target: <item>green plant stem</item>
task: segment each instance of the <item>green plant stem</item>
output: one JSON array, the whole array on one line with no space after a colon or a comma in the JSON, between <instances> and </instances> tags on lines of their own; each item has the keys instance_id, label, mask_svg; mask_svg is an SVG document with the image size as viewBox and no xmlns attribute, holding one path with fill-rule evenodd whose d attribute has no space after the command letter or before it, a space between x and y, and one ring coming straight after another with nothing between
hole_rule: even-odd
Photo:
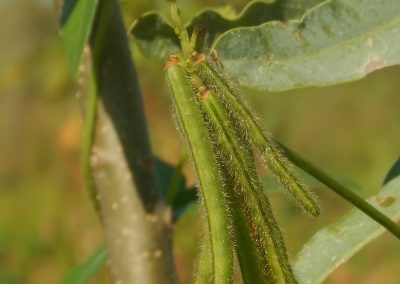
<instances>
[{"instance_id":1,"label":"green plant stem","mask_svg":"<svg viewBox=\"0 0 400 284\"><path fill-rule=\"evenodd\" d=\"M186 29L181 19L179 10L176 3L176 0L169 0L168 2L170 14L171 19L174 26L174 31L178 37L180 41L182 49L182 51L185 57L185 59L190 59L193 48Z\"/></svg>"},{"instance_id":2,"label":"green plant stem","mask_svg":"<svg viewBox=\"0 0 400 284\"><path fill-rule=\"evenodd\" d=\"M331 177L326 173L316 167L311 163L307 161L290 149L281 143L276 140L276 143L288 159L293 163L315 178L346 200L370 217L387 229L387 230L400 239L400 226L363 199L352 191L351 189L341 184Z\"/></svg>"},{"instance_id":3,"label":"green plant stem","mask_svg":"<svg viewBox=\"0 0 400 284\"><path fill-rule=\"evenodd\" d=\"M93 142L94 131L96 119L97 98L97 94L94 80L91 78L89 87L88 96L86 104L86 109L84 127L83 141L82 154L82 162L84 177L85 185L86 189L94 207L97 212L99 211L99 204L96 198L97 193L94 184L93 176L90 161Z\"/></svg>"}]
</instances>

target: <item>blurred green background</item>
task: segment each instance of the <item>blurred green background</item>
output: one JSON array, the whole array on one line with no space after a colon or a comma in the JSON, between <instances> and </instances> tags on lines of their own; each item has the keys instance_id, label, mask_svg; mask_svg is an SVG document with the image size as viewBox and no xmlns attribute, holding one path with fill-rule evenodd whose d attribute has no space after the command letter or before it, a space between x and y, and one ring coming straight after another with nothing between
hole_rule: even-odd
<instances>
[{"instance_id":1,"label":"blurred green background","mask_svg":"<svg viewBox=\"0 0 400 284\"><path fill-rule=\"evenodd\" d=\"M0 283L59 283L70 267L84 261L103 240L103 231L84 190L80 161L80 150L82 139L82 118L80 104L76 97L77 89L70 77L64 49L58 30L58 11L61 3L50 0L0 0L0 118ZM387 171L400 154L400 67L392 67L375 73L360 81L327 88L309 88L280 93L256 93L245 89L251 104L260 117L263 125L278 138L335 176L347 177L359 184L358 193L365 197L377 192ZM133 52L141 83L152 143L156 154L170 163L178 163L181 151L181 145L170 117L170 106L163 78L163 63L143 59L133 46ZM383 237L375 241L332 274L325 283L400 283L400 242L386 232ZM306 218L279 193L271 193L276 214L283 228L290 254L294 256L308 239L320 228L335 221L351 207L325 188L315 188L323 208L322 217L315 219ZM190 283L197 244L197 213L194 207L177 223L174 244L177 268L183 283ZM134 0L122 0L121 4L124 10L127 27L140 14L150 9L165 10L163 0L142 1ZM207 4L223 4L223 1L192 1L183 2L184 17L188 18ZM94 278L93 283L110 283L107 269ZM190 167L186 167L185 172L188 176L188 183L193 184L194 180ZM246 1L233 1L236 8L242 8Z\"/></svg>"}]
</instances>

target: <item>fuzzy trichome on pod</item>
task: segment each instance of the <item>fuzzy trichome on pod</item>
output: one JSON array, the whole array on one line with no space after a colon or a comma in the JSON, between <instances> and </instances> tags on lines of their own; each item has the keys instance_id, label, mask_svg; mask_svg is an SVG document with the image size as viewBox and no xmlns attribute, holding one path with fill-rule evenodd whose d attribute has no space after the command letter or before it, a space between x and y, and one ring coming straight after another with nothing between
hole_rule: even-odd
<instances>
[{"instance_id":1,"label":"fuzzy trichome on pod","mask_svg":"<svg viewBox=\"0 0 400 284\"><path fill-rule=\"evenodd\" d=\"M244 283L296 283L288 258L282 235L273 215L269 201L263 189L255 164L252 150L253 146L258 150L265 164L304 211L315 216L319 213L318 205L313 197L298 179L285 158L279 153L269 137L261 129L256 122L253 115L239 97L236 90L224 76L221 70L204 55L193 51L191 58L186 58L181 54L172 55L166 67L167 77L173 100L177 124L190 151L199 182L202 209L204 213L205 227L209 236L203 240L203 250L208 250L208 254L203 253L198 268L197 283L232 283L233 253L238 257Z\"/></svg>"}]
</instances>

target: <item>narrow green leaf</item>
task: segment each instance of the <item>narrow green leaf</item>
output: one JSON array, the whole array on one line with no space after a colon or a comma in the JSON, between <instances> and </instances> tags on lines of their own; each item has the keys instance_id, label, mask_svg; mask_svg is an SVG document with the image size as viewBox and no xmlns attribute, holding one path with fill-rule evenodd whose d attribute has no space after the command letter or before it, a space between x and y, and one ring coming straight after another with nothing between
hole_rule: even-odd
<instances>
[{"instance_id":1,"label":"narrow green leaf","mask_svg":"<svg viewBox=\"0 0 400 284\"><path fill-rule=\"evenodd\" d=\"M304 284L308 283L313 284L320 283L336 268L343 263L373 240L385 232L384 228L366 215L357 209L352 209L349 213L344 216L340 221L324 228L315 234L313 238L304 246L294 262L294 269L300 284ZM400 221L400 177L397 177L383 187L379 194L368 199L369 203L394 220Z\"/></svg>"},{"instance_id":2,"label":"narrow green leaf","mask_svg":"<svg viewBox=\"0 0 400 284\"><path fill-rule=\"evenodd\" d=\"M396 177L400 175L400 157L394 164L389 171L386 176L383 183L384 185Z\"/></svg>"},{"instance_id":3,"label":"narrow green leaf","mask_svg":"<svg viewBox=\"0 0 400 284\"><path fill-rule=\"evenodd\" d=\"M60 22L61 26L61 33L63 37L70 66L72 75L76 78L78 69L82 56L84 48L88 41L98 1L99 0L64 0Z\"/></svg>"},{"instance_id":4,"label":"narrow green leaf","mask_svg":"<svg viewBox=\"0 0 400 284\"><path fill-rule=\"evenodd\" d=\"M70 270L64 279L63 284L85 284L89 282L93 277L105 264L107 260L108 256L107 246L104 244L97 249L89 259L82 264Z\"/></svg>"},{"instance_id":5,"label":"narrow green leaf","mask_svg":"<svg viewBox=\"0 0 400 284\"><path fill-rule=\"evenodd\" d=\"M202 11L195 16L186 26L191 33L196 25L203 28L207 31L205 42L205 47L210 47L216 38L221 34L228 30L239 27L246 27L259 25L266 22L274 20L282 20L300 17L306 11L311 7L321 2L323 0L307 0L303 1L297 0L292 0L278 1L271 0L267 1L253 1L248 4L239 15L230 16L225 13L223 9L215 9L209 8ZM142 16L133 23L129 32L138 46L140 50L145 56L150 58L167 59L169 55L175 52L179 49L179 41L174 32L173 28L163 16L155 12L150 12Z\"/></svg>"},{"instance_id":6,"label":"narrow green leaf","mask_svg":"<svg viewBox=\"0 0 400 284\"><path fill-rule=\"evenodd\" d=\"M299 87L314 86L322 86L359 79L376 70L400 63L400 6L398 0L383 0L378 2L370 0L329 0L306 12L301 20L293 20L286 22L273 21L256 27L243 27L230 30L221 36L214 45L219 54L227 73L241 85L263 90L277 91Z\"/></svg>"}]
</instances>

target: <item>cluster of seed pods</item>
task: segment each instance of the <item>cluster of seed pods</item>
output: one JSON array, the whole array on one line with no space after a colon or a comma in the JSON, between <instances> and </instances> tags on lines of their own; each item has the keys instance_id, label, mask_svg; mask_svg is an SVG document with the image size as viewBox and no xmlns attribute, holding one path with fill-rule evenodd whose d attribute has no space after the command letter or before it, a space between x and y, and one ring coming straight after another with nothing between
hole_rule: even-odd
<instances>
[{"instance_id":1,"label":"cluster of seed pods","mask_svg":"<svg viewBox=\"0 0 400 284\"><path fill-rule=\"evenodd\" d=\"M273 143L273 139L262 130L252 113L243 101L234 84L224 76L223 72L215 58L193 51L191 58L186 58L181 54L175 54L171 56L166 66L167 79L172 97L175 118L179 129L191 155L200 186L199 192L204 221L203 247L196 276L197 283L232 283L232 278L235 252L238 259L244 283L296 283L289 261L282 235L273 215L268 197L265 193L255 165L255 152L261 159L262 163L305 213L315 216L319 215L319 208L315 199L297 177L290 164Z\"/></svg>"}]
</instances>

